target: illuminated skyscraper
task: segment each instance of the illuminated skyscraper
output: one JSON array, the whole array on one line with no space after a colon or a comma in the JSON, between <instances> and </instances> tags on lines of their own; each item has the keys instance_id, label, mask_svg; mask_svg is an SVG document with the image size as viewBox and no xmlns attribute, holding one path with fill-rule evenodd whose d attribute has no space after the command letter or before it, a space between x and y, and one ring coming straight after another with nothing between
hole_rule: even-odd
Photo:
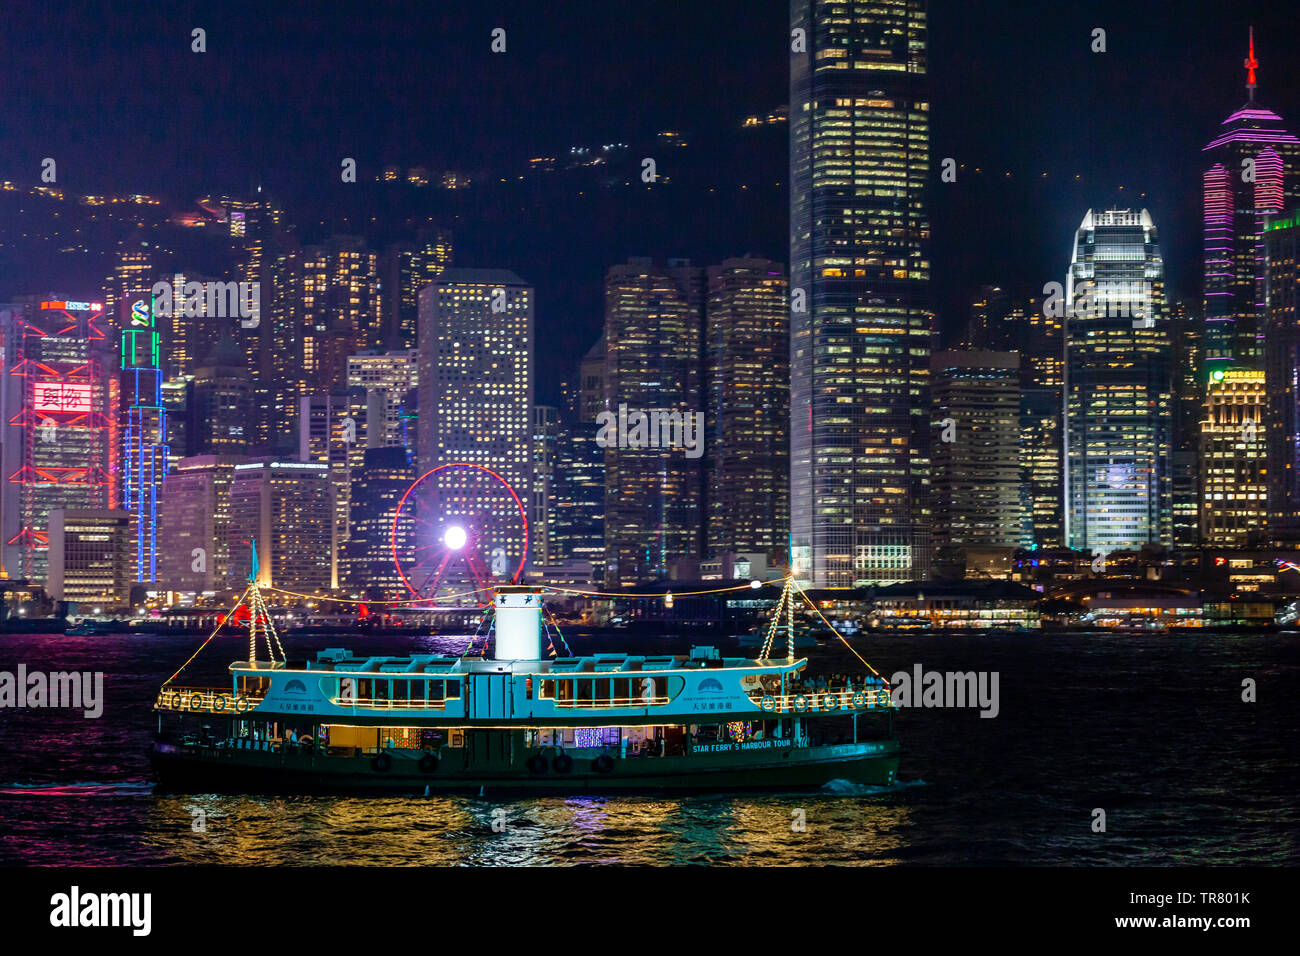
<instances>
[{"instance_id":1,"label":"illuminated skyscraper","mask_svg":"<svg viewBox=\"0 0 1300 956\"><path fill-rule=\"evenodd\" d=\"M535 565L549 565L555 558L555 528L557 519L555 489L560 424L558 410L552 406L538 405L533 409L533 454L531 492L529 503L530 543L530 562Z\"/></svg>"},{"instance_id":2,"label":"illuminated skyscraper","mask_svg":"<svg viewBox=\"0 0 1300 956\"><path fill-rule=\"evenodd\" d=\"M1003 549L1007 569L1020 534L1020 357L1017 353L976 350L948 350L931 355L935 415L940 425L934 446L933 543L936 563L968 565L969 551L980 549Z\"/></svg>"},{"instance_id":3,"label":"illuminated skyscraper","mask_svg":"<svg viewBox=\"0 0 1300 956\"><path fill-rule=\"evenodd\" d=\"M230 517L230 489L237 466L248 462L243 456L209 454L182 458L163 484L159 502L159 543L158 582L161 588L172 590L214 591L240 586L244 581L231 578L229 529ZM248 552L248 545L242 545L243 553Z\"/></svg>"},{"instance_id":4,"label":"illuminated skyscraper","mask_svg":"<svg viewBox=\"0 0 1300 956\"><path fill-rule=\"evenodd\" d=\"M1268 513L1265 443L1267 437L1265 375L1263 371L1238 368L1218 369L1212 372L1207 391L1207 416L1201 430L1202 496L1200 511L1201 541L1204 546L1239 548L1265 545Z\"/></svg>"},{"instance_id":5,"label":"illuminated skyscraper","mask_svg":"<svg viewBox=\"0 0 1300 956\"><path fill-rule=\"evenodd\" d=\"M366 447L402 447L413 453L416 443L414 422L410 413L415 403L418 363L416 349L388 352L363 352L348 358L348 384L350 389L363 389L366 397L366 410L364 419Z\"/></svg>"},{"instance_id":6,"label":"illuminated skyscraper","mask_svg":"<svg viewBox=\"0 0 1300 956\"><path fill-rule=\"evenodd\" d=\"M786 563L789 521L789 313L784 265L764 259L731 259L708 269L708 293L705 329L706 463L706 556L720 557L728 553L762 553L774 564Z\"/></svg>"},{"instance_id":7,"label":"illuminated skyscraper","mask_svg":"<svg viewBox=\"0 0 1300 956\"><path fill-rule=\"evenodd\" d=\"M5 347L3 388L6 419L3 446L5 568L12 574L43 584L46 579L49 517L54 509L115 509L121 507L122 487L117 476L121 473L120 382L111 365L112 355L106 331L111 319L102 303L52 299L27 302L0 310Z\"/></svg>"},{"instance_id":8,"label":"illuminated skyscraper","mask_svg":"<svg viewBox=\"0 0 1300 956\"><path fill-rule=\"evenodd\" d=\"M342 585L372 600L409 596L394 559L393 546L394 518L399 502L417 476L402 447L375 447L365 449L361 466L353 470L351 490L351 508L349 538L342 547L339 573ZM398 552L405 555L413 550L413 544L399 537ZM409 535L412 526L408 523L397 527L398 536Z\"/></svg>"},{"instance_id":9,"label":"illuminated skyscraper","mask_svg":"<svg viewBox=\"0 0 1300 956\"><path fill-rule=\"evenodd\" d=\"M123 506L130 515L135 547L134 579L139 582L153 582L157 577L157 503L159 490L166 476L169 464L166 416L161 390L163 376L159 334L152 301L150 297L135 300L131 305L129 318L121 334L121 360L126 418L124 434L124 485Z\"/></svg>"},{"instance_id":10,"label":"illuminated skyscraper","mask_svg":"<svg viewBox=\"0 0 1300 956\"><path fill-rule=\"evenodd\" d=\"M522 502L529 500L533 454L534 334L535 290L515 273L502 269L451 268L419 293L419 474L445 464L462 462L488 469L503 479ZM509 494L492 483L466 477L457 509L475 523L477 539L485 553L498 548L507 556L500 565L515 568L525 549L518 511ZM462 583L474 588L464 561L453 570Z\"/></svg>"},{"instance_id":11,"label":"illuminated skyscraper","mask_svg":"<svg viewBox=\"0 0 1300 956\"><path fill-rule=\"evenodd\" d=\"M130 607L131 583L135 580L134 536L131 532L129 515L124 511L104 509L60 509L51 511L49 529L49 574L47 589L52 600L77 604L77 613L122 612Z\"/></svg>"},{"instance_id":12,"label":"illuminated skyscraper","mask_svg":"<svg viewBox=\"0 0 1300 956\"><path fill-rule=\"evenodd\" d=\"M239 455L254 450L252 427L254 416L254 384L244 364L244 358L232 337L227 334L194 370L190 387L187 413L189 418L186 434L188 452L192 455Z\"/></svg>"},{"instance_id":13,"label":"illuminated skyscraper","mask_svg":"<svg viewBox=\"0 0 1300 956\"><path fill-rule=\"evenodd\" d=\"M1255 102L1256 63L1252 29L1246 66L1248 102L1225 120L1217 136L1202 150L1209 165L1203 176L1204 238L1205 375L1230 366L1260 370L1263 366L1263 262L1262 233L1264 218L1300 201L1300 139L1285 129L1281 117Z\"/></svg>"},{"instance_id":14,"label":"illuminated skyscraper","mask_svg":"<svg viewBox=\"0 0 1300 956\"><path fill-rule=\"evenodd\" d=\"M1270 222L1265 232L1266 267L1267 343L1266 381L1268 401L1267 464L1271 540L1283 546L1300 547L1300 207Z\"/></svg>"},{"instance_id":15,"label":"illuminated skyscraper","mask_svg":"<svg viewBox=\"0 0 1300 956\"><path fill-rule=\"evenodd\" d=\"M1206 544L1240 547L1264 538L1268 509L1264 493L1265 440L1273 424L1266 412L1262 376L1227 374L1233 372L1263 373L1272 345L1266 342L1264 225L1269 218L1300 199L1300 139L1285 129L1281 117L1256 103L1256 61L1252 29L1246 66L1248 102L1225 120L1218 135L1202 150L1211 164L1203 174L1205 343L1203 369L1204 397L1200 465L1200 528Z\"/></svg>"},{"instance_id":16,"label":"illuminated skyscraper","mask_svg":"<svg viewBox=\"0 0 1300 956\"><path fill-rule=\"evenodd\" d=\"M258 584L302 591L326 590L332 586L330 542L333 519L329 466L310 462L275 461L268 458L235 466L229 491L230 517L227 532L230 578L237 583L246 580L251 570L250 542L256 540L259 566Z\"/></svg>"},{"instance_id":17,"label":"illuminated skyscraper","mask_svg":"<svg viewBox=\"0 0 1300 956\"><path fill-rule=\"evenodd\" d=\"M415 243L399 243L388 250L383 263L388 330L376 340L366 344L367 348L379 350L390 346L408 350L416 348L418 335L419 291L439 277L452 263L452 243L450 233L444 230L436 229L421 232Z\"/></svg>"},{"instance_id":18,"label":"illuminated skyscraper","mask_svg":"<svg viewBox=\"0 0 1300 956\"><path fill-rule=\"evenodd\" d=\"M354 237L336 237L327 243L284 252L277 261L277 279L270 337L273 351L270 374L274 389L273 418L281 439L291 434L299 402L304 395L340 392L347 387L348 359L380 334L380 296L377 255L366 250L362 240Z\"/></svg>"},{"instance_id":19,"label":"illuminated skyscraper","mask_svg":"<svg viewBox=\"0 0 1300 956\"><path fill-rule=\"evenodd\" d=\"M1020 546L1029 549L1060 548L1064 543L1064 318L1047 314L1040 299L1032 298L1026 303L1013 305L1011 315L1014 327L1025 330L1021 360L1020 432Z\"/></svg>"},{"instance_id":20,"label":"illuminated skyscraper","mask_svg":"<svg viewBox=\"0 0 1300 956\"><path fill-rule=\"evenodd\" d=\"M643 581L666 577L674 560L700 557L702 524L701 457L673 444L673 434L664 442L661 428L652 437L644 425L638 434L631 429L629 416L654 412L678 416L678 422L703 411L701 391L701 329L704 301L704 271L685 260L670 259L663 267L644 257L608 269L605 285L606 408L615 418L615 426L605 430L605 580L609 586L631 586Z\"/></svg>"},{"instance_id":21,"label":"illuminated skyscraper","mask_svg":"<svg viewBox=\"0 0 1300 956\"><path fill-rule=\"evenodd\" d=\"M929 566L929 462L932 414L929 391L929 355L935 326L928 299L930 271L925 183L930 173L925 4L922 0L863 0L851 3L796 0L791 5L792 45L790 100L791 478L792 562L799 577L824 587L887 583L923 577Z\"/></svg>"},{"instance_id":22,"label":"illuminated skyscraper","mask_svg":"<svg viewBox=\"0 0 1300 956\"><path fill-rule=\"evenodd\" d=\"M361 466L366 445L362 422L364 407L364 395L357 389L346 393L308 396L301 399L297 418L299 430L298 457L300 461L317 463L328 467L334 514L334 525L329 545L331 560L331 586L338 586L338 560L342 546L349 538L352 476L352 468Z\"/></svg>"},{"instance_id":23,"label":"illuminated skyscraper","mask_svg":"<svg viewBox=\"0 0 1300 956\"><path fill-rule=\"evenodd\" d=\"M1148 543L1168 547L1172 544L1171 454L1172 394L1168 322L1163 283L1163 266L1154 225L1147 210L1088 210L1077 233L1065 290L1071 313L1066 320L1066 537L1069 548L1106 554L1113 550L1135 550Z\"/></svg>"}]
</instances>

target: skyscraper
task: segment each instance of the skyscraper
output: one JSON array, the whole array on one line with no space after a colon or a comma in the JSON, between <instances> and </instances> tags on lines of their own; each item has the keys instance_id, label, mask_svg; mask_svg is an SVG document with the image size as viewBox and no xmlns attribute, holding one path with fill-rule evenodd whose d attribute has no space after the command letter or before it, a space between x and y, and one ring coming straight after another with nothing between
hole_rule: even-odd
<instances>
[{"instance_id":1,"label":"skyscraper","mask_svg":"<svg viewBox=\"0 0 1300 956\"><path fill-rule=\"evenodd\" d=\"M728 553L762 553L775 565L786 562L789 524L789 315L783 264L756 258L729 259L708 269L708 292L705 331L705 386L707 434L705 495L707 556L718 557Z\"/></svg>"},{"instance_id":2,"label":"skyscraper","mask_svg":"<svg viewBox=\"0 0 1300 956\"><path fill-rule=\"evenodd\" d=\"M948 350L931 355L935 414L940 428L933 449L933 544L936 563L968 566L971 550L1002 549L1007 569L1020 535L1020 357L1017 353L980 350Z\"/></svg>"},{"instance_id":3,"label":"skyscraper","mask_svg":"<svg viewBox=\"0 0 1300 956\"><path fill-rule=\"evenodd\" d=\"M1268 399L1267 463L1270 538L1278 544L1293 547L1300 546L1300 207L1268 223L1265 233L1266 268L1267 340L1266 388Z\"/></svg>"},{"instance_id":4,"label":"skyscraper","mask_svg":"<svg viewBox=\"0 0 1300 956\"><path fill-rule=\"evenodd\" d=\"M237 466L248 462L243 456L206 454L181 459L162 485L159 503L159 543L158 580L160 587L173 590L215 591L240 586L243 582L230 576L230 489ZM242 550L246 555L249 547L244 544Z\"/></svg>"},{"instance_id":5,"label":"skyscraper","mask_svg":"<svg viewBox=\"0 0 1300 956\"><path fill-rule=\"evenodd\" d=\"M1248 102L1225 119L1217 136L1202 150L1209 165L1203 176L1204 243L1205 374L1231 366L1261 370L1263 358L1263 312L1262 235L1264 218L1300 201L1300 139L1286 129L1280 116L1256 103L1256 62L1252 29L1246 65Z\"/></svg>"},{"instance_id":6,"label":"skyscraper","mask_svg":"<svg viewBox=\"0 0 1300 956\"><path fill-rule=\"evenodd\" d=\"M1039 299L1032 298L1026 303L1013 305L1012 312L1014 326L1026 330L1021 361L1020 435L1020 529L1020 546L1029 549L1060 548L1064 543L1064 318L1047 313Z\"/></svg>"},{"instance_id":7,"label":"skyscraper","mask_svg":"<svg viewBox=\"0 0 1300 956\"><path fill-rule=\"evenodd\" d=\"M154 582L157 569L157 495L166 476L169 464L166 417L161 391L163 377L160 344L153 301L151 296L131 302L129 318L121 334L121 361L126 417L124 457L124 507L130 515L135 545L134 579L139 582Z\"/></svg>"},{"instance_id":8,"label":"skyscraper","mask_svg":"<svg viewBox=\"0 0 1300 956\"><path fill-rule=\"evenodd\" d=\"M624 426L636 413L685 416L701 414L701 330L704 300L704 271L683 260L670 259L664 267L647 258L632 258L626 264L610 267L605 281L606 407L618 426L604 431L606 475L605 518L606 583L611 586L631 586L643 581L666 577L674 561L700 557L702 525L700 460L660 434L638 433Z\"/></svg>"},{"instance_id":9,"label":"skyscraper","mask_svg":"<svg viewBox=\"0 0 1300 956\"><path fill-rule=\"evenodd\" d=\"M367 447L404 447L409 453L415 451L416 435L410 415L417 388L418 351L412 349L392 352L365 351L348 359L348 386L353 389L362 388L366 396L365 433Z\"/></svg>"},{"instance_id":10,"label":"skyscraper","mask_svg":"<svg viewBox=\"0 0 1300 956\"><path fill-rule=\"evenodd\" d=\"M1105 554L1113 550L1136 550L1145 544L1172 546L1171 452L1172 378L1163 267L1154 224L1147 210L1111 209L1101 212L1089 209L1077 232L1066 287L1066 468L1066 535L1069 548Z\"/></svg>"},{"instance_id":11,"label":"skyscraper","mask_svg":"<svg viewBox=\"0 0 1300 956\"><path fill-rule=\"evenodd\" d=\"M189 426L186 430L188 452L194 455L215 454L219 455L244 454L253 449L254 387L242 355L233 338L227 335L223 337L214 350L194 369L189 398Z\"/></svg>"},{"instance_id":12,"label":"skyscraper","mask_svg":"<svg viewBox=\"0 0 1300 956\"><path fill-rule=\"evenodd\" d=\"M930 272L925 182L929 172L929 102L926 87L926 17L924 0L867 0L851 3L797 0L791 4L792 50L790 97L791 480L792 560L797 575L822 587L903 581L923 576L929 566L929 456L931 421L928 366L934 326L928 298Z\"/></svg>"},{"instance_id":13,"label":"skyscraper","mask_svg":"<svg viewBox=\"0 0 1300 956\"><path fill-rule=\"evenodd\" d=\"M331 560L331 586L338 586L338 559L343 545L349 538L352 469L361 465L366 444L359 425L364 399L358 388L351 393L304 396L301 400L298 413L299 440L298 457L300 461L317 463L328 467L334 515L333 532L328 540Z\"/></svg>"},{"instance_id":14,"label":"skyscraper","mask_svg":"<svg viewBox=\"0 0 1300 956\"><path fill-rule=\"evenodd\" d=\"M227 532L230 578L237 583L247 579L251 565L250 542L256 541L259 567L258 584L302 591L328 590L332 585L330 548L333 498L327 465L309 462L275 461L268 458L235 466L229 491L230 517Z\"/></svg>"},{"instance_id":15,"label":"skyscraper","mask_svg":"<svg viewBox=\"0 0 1300 956\"><path fill-rule=\"evenodd\" d=\"M419 292L419 474L423 474L443 464L465 463L487 469L505 481L522 502L529 500L533 449L532 426L534 383L534 289L510 270L451 268ZM478 480L467 472L454 506L456 515L476 525L476 539L506 555L499 566L515 568L526 550L518 510L508 493L491 483ZM477 586L462 574L460 591Z\"/></svg>"},{"instance_id":16,"label":"skyscraper","mask_svg":"<svg viewBox=\"0 0 1300 956\"><path fill-rule=\"evenodd\" d=\"M350 527L348 539L342 548L339 574L342 585L372 600L408 597L409 593L398 572L393 550L394 517L399 503L416 476L403 447L373 447L365 449L361 466L352 473ZM408 555L414 546L401 536L409 534L410 524L397 527L399 554Z\"/></svg>"},{"instance_id":17,"label":"skyscraper","mask_svg":"<svg viewBox=\"0 0 1300 956\"><path fill-rule=\"evenodd\" d=\"M276 392L273 411L281 446L286 446L302 396L343 391L347 386L348 358L380 335L380 296L377 255L366 250L363 240L355 237L336 237L325 243L288 251L278 258L276 292L273 313L271 379Z\"/></svg>"},{"instance_id":18,"label":"skyscraper","mask_svg":"<svg viewBox=\"0 0 1300 956\"><path fill-rule=\"evenodd\" d=\"M419 292L439 277L452 264L452 243L450 234L445 229L422 230L415 243L401 243L389 248L383 262L388 327L382 341L367 342L367 348L376 349L389 348L416 349L418 335Z\"/></svg>"},{"instance_id":19,"label":"skyscraper","mask_svg":"<svg viewBox=\"0 0 1300 956\"><path fill-rule=\"evenodd\" d=\"M1230 367L1213 370L1206 394L1207 417L1202 426L1202 497L1200 511L1201 541L1204 546L1240 548L1265 545L1268 510L1265 442L1267 438L1265 372L1251 369Z\"/></svg>"},{"instance_id":20,"label":"skyscraper","mask_svg":"<svg viewBox=\"0 0 1300 956\"><path fill-rule=\"evenodd\" d=\"M102 303L57 299L27 301L0 311L5 347L3 382L5 421L3 498L5 565L9 572L39 583L46 581L49 515L55 509L116 509L122 505L122 451L119 421L121 381L111 370L112 352L106 332L110 317Z\"/></svg>"},{"instance_id":21,"label":"skyscraper","mask_svg":"<svg viewBox=\"0 0 1300 956\"><path fill-rule=\"evenodd\" d=\"M533 454L531 492L528 505L530 530L530 562L535 565L548 565L555 559L555 538L556 510L555 487L560 425L558 408L538 404L533 410Z\"/></svg>"},{"instance_id":22,"label":"skyscraper","mask_svg":"<svg viewBox=\"0 0 1300 956\"><path fill-rule=\"evenodd\" d=\"M122 611L130 607L131 584L135 579L135 544L128 514L124 511L104 509L60 509L51 511L49 522L49 575L47 589L52 600L77 603L79 614L94 611Z\"/></svg>"}]
</instances>

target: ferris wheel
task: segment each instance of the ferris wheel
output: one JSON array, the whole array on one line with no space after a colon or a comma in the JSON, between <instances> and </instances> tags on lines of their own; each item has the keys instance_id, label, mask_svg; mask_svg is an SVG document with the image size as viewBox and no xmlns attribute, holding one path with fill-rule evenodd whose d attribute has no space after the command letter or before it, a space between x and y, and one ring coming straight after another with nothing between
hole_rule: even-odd
<instances>
[{"instance_id":1,"label":"ferris wheel","mask_svg":"<svg viewBox=\"0 0 1300 956\"><path fill-rule=\"evenodd\" d=\"M482 604L492 600L491 589L497 585L515 583L522 575L528 550L529 532L526 510L517 493L501 475L483 466L466 462L452 462L435 467L416 480L404 494L394 513L392 533L393 558L402 581L414 597L435 602L443 600Z\"/></svg>"}]
</instances>

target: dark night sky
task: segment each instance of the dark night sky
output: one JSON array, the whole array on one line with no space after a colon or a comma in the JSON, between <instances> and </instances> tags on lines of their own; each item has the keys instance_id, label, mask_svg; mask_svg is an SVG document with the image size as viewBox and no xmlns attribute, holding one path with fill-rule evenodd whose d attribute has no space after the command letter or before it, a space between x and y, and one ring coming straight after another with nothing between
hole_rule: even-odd
<instances>
[{"instance_id":1,"label":"dark night sky","mask_svg":"<svg viewBox=\"0 0 1300 956\"><path fill-rule=\"evenodd\" d=\"M545 395L598 331L602 270L630 254L686 255L704 263L747 251L786 259L785 135L741 134L739 119L787 101L788 5L764 0L688 2L524 3L383 0L62 3L7 0L0 12L1 178L35 184L42 156L58 158L60 186L71 192L160 192L182 204L202 191L244 191L257 177L295 212L346 208L365 192L339 182L339 158L356 156L362 180L387 163L517 171L528 156L619 139L640 143L667 127L691 134L690 161L667 189L586 205L559 196L511 195L517 210L461 208L453 227L459 264L509 266L539 286L539 342L554 342L561 370L542 374ZM1260 101L1300 127L1300 81L1285 51L1300 24L1295 2L972 2L933 0L930 6L935 303L948 329L963 321L966 294L984 280L1032 290L1063 274L1074 230L1088 205L1141 203L1153 211L1174 293L1198 296L1200 149L1227 115L1245 101L1243 60L1249 23L1256 27ZM966 166L954 185L938 182L938 161L950 155ZM491 54L489 31L507 28L508 53ZM190 53L190 29L206 28L208 53ZM1093 27L1107 30L1108 53L1089 51ZM730 198L703 202L708 186Z\"/></svg>"}]
</instances>

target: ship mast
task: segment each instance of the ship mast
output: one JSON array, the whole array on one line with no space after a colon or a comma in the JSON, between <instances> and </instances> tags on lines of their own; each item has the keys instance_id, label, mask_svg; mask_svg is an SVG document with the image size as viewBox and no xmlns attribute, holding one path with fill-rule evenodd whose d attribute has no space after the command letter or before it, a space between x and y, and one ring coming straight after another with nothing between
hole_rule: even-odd
<instances>
[{"instance_id":1,"label":"ship mast","mask_svg":"<svg viewBox=\"0 0 1300 956\"><path fill-rule=\"evenodd\" d=\"M259 636L266 645L268 660L272 664L285 662L286 656L277 634L271 615L258 585L259 565L255 537L250 543L251 555L250 572L248 578L248 587L245 597L250 612L249 627L249 664L258 663L258 652Z\"/></svg>"}]
</instances>

